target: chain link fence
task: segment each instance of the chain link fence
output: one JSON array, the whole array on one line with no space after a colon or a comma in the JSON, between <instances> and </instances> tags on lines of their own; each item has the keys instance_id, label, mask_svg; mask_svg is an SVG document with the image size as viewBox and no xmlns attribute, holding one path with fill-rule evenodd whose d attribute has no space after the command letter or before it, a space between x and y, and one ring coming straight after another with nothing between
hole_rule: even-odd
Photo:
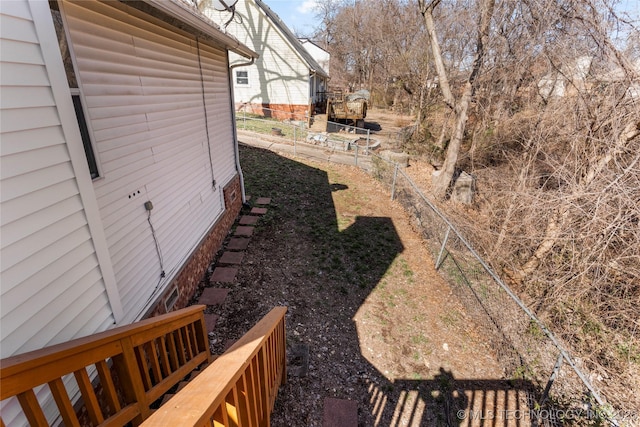
<instances>
[{"instance_id":1,"label":"chain link fence","mask_svg":"<svg viewBox=\"0 0 640 427\"><path fill-rule=\"evenodd\" d=\"M294 143L305 143L342 151L355 150L355 144L361 150L368 152L383 148L392 149L401 148L412 136L416 129L415 125L405 127L398 131L390 132L353 126L329 121L322 128L314 131L313 127L309 128L307 115L299 113L295 114L285 111L275 110L263 108L261 113L257 113L244 105L236 114L237 130L255 132L274 137L280 138L281 142ZM290 117L285 120L277 117Z\"/></svg>"},{"instance_id":2,"label":"chain link fence","mask_svg":"<svg viewBox=\"0 0 640 427\"><path fill-rule=\"evenodd\" d=\"M566 425L583 426L587 425L638 426L640 422L640 415L622 407L615 408L604 400L600 390L595 389L579 359L572 358L566 348L554 335L500 278L478 254L464 237L436 206L423 193L405 172L396 164L373 154L373 176L388 187L392 198L397 200L411 216L432 255L437 269L449 283L457 296L464 304L470 315L485 332L508 378L527 380L534 384L538 391L530 407L531 418L539 425L549 426Z\"/></svg>"},{"instance_id":3,"label":"chain link fence","mask_svg":"<svg viewBox=\"0 0 640 427\"><path fill-rule=\"evenodd\" d=\"M578 426L640 426L640 414L605 401L601 392L592 385L592 378L583 366L580 359L573 358L565 347L554 335L496 274L448 219L411 179L399 164L374 152L377 147L374 134L366 130L344 125L334 124L338 132L322 134L325 138L317 138L318 134L308 130L305 123L290 121L275 122L271 120L239 114L237 118L238 129L261 133L292 147L290 151L295 156L358 166L366 170L387 187L392 200L397 200L410 215L428 247L438 270L448 282L473 319L484 331L508 378L528 381L535 385L537 390L534 401L529 402L530 417L537 426L573 425ZM341 155L327 155L327 151Z\"/></svg>"}]
</instances>

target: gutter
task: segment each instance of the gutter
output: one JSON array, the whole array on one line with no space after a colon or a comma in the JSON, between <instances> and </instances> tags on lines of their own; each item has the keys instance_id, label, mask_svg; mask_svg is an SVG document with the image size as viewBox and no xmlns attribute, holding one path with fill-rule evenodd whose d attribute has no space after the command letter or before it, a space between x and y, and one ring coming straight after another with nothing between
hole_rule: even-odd
<instances>
[{"instance_id":1,"label":"gutter","mask_svg":"<svg viewBox=\"0 0 640 427\"><path fill-rule=\"evenodd\" d=\"M217 25L195 10L189 9L187 5L177 0L143 0L144 2L165 13L181 21L210 36L216 41L222 44L228 50L230 50L246 58L257 58L259 55L248 47L241 43L234 37L220 30Z\"/></svg>"},{"instance_id":2,"label":"gutter","mask_svg":"<svg viewBox=\"0 0 640 427\"><path fill-rule=\"evenodd\" d=\"M246 196L243 173L241 168L239 156L239 145L237 133L237 128L234 93L233 86L233 69L237 67L253 65L255 61L256 57L251 57L248 62L234 64L229 66L229 87L231 103L232 119L233 126L232 127L233 135L234 153L236 168L240 178L241 194L243 206L246 203Z\"/></svg>"}]
</instances>

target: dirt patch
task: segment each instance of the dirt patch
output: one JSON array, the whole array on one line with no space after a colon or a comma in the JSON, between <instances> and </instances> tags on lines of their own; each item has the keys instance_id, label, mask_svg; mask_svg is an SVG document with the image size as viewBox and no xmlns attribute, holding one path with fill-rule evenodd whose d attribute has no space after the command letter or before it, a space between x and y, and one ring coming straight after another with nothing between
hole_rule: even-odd
<instances>
[{"instance_id":1,"label":"dirt patch","mask_svg":"<svg viewBox=\"0 0 640 427\"><path fill-rule=\"evenodd\" d=\"M411 125L415 122L415 117L408 115L402 115L383 109L373 108L368 110L365 127L375 130L380 130L384 132L398 132L403 128Z\"/></svg>"},{"instance_id":2,"label":"dirt patch","mask_svg":"<svg viewBox=\"0 0 640 427\"><path fill-rule=\"evenodd\" d=\"M241 147L241 157L248 194L272 198L268 212L258 224L226 303L216 310L221 316L217 325L215 351L222 352L226 340L239 338L274 306L288 306L286 321L289 363L296 367L279 393L272 419L273 426L322 426L322 401L328 397L354 400L358 403L360 425L460 425L459 410L472 408L480 393L516 393L515 402L525 399L516 383L503 379L503 372L486 340L436 271L424 243L413 230L409 219L402 207L390 200L389 193L377 182L358 168L297 160L257 148Z\"/></svg>"}]
</instances>

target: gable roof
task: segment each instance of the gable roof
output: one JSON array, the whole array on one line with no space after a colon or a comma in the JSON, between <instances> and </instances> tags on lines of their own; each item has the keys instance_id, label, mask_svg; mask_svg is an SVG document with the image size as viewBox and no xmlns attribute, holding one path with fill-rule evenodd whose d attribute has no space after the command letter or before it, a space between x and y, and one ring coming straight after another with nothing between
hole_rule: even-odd
<instances>
[{"instance_id":1,"label":"gable roof","mask_svg":"<svg viewBox=\"0 0 640 427\"><path fill-rule=\"evenodd\" d=\"M329 78L329 76L304 47L295 35L291 31L275 12L274 12L261 0L254 0L256 4L269 18L274 24L280 32L290 44L297 52L310 69L312 71L325 78Z\"/></svg>"},{"instance_id":2,"label":"gable roof","mask_svg":"<svg viewBox=\"0 0 640 427\"><path fill-rule=\"evenodd\" d=\"M307 43L309 43L313 45L319 49L327 53L329 53L328 51L317 44L316 42L309 38L302 37L298 39L302 44Z\"/></svg>"}]
</instances>

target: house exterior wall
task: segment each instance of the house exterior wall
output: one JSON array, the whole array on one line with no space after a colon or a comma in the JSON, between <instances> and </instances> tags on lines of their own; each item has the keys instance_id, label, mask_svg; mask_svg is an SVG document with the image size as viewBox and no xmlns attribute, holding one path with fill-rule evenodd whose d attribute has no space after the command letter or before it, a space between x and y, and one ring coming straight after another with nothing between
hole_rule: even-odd
<instances>
[{"instance_id":1,"label":"house exterior wall","mask_svg":"<svg viewBox=\"0 0 640 427\"><path fill-rule=\"evenodd\" d=\"M163 293L177 285L181 295L174 308L185 307L241 208L240 182L236 167L227 51L118 2L60 2L81 93L100 168L100 178L92 181L48 2L39 0L17 0L0 4L1 72L0 131L0 210L0 272L1 358L88 335L139 319L157 303L164 309ZM15 398L2 403L2 418L7 426L26 424ZM57 415L46 386L37 393L50 423ZM161 249L165 278L160 278L161 266L155 243ZM153 204L150 219L143 205L149 199ZM70 396L77 392L77 385L68 383Z\"/></svg>"},{"instance_id":2,"label":"house exterior wall","mask_svg":"<svg viewBox=\"0 0 640 427\"><path fill-rule=\"evenodd\" d=\"M240 182L239 176L236 176L227 186L224 190L224 197L226 209L223 215L203 240L196 250L191 255L176 278L163 294L149 314L143 317L151 317L166 313L166 307L172 297L173 290L178 289L178 296L170 310L176 310L188 306L201 283L207 270L221 247L241 209L242 205Z\"/></svg>"},{"instance_id":3,"label":"house exterior wall","mask_svg":"<svg viewBox=\"0 0 640 427\"><path fill-rule=\"evenodd\" d=\"M93 182L123 308L125 323L136 320L143 315L180 272L188 258L224 213L223 189L236 175L235 167L226 50L203 42L147 17L141 18L122 4L91 2L63 2L62 11L68 29L80 87L89 114L102 177ZM143 205L149 200L154 208L148 212Z\"/></svg>"},{"instance_id":4,"label":"house exterior wall","mask_svg":"<svg viewBox=\"0 0 640 427\"><path fill-rule=\"evenodd\" d=\"M186 306L241 208L240 179L236 168L227 49L213 42L204 41L119 2L59 2L87 120L99 163L100 178L92 181L48 1L17 0L0 4L0 68L2 96L0 102L0 234L0 325L2 358L99 332L154 312L155 302L164 308L163 292L178 286L181 294L173 309ZM6 426L27 425L15 398L2 402L1 416ZM54 422L58 413L46 386L36 393L50 422ZM79 390L73 380L65 381L71 397ZM143 204L149 200L153 203L150 218Z\"/></svg>"},{"instance_id":5,"label":"house exterior wall","mask_svg":"<svg viewBox=\"0 0 640 427\"><path fill-rule=\"evenodd\" d=\"M53 24L42 21L42 12L48 13L48 4L44 2L15 1L2 3L2 50L0 64L2 79L0 179L2 187L1 200L1 247L0 258L2 358L107 329L117 320L110 302L90 223L99 219L87 210L87 202L82 193L82 185L90 191L90 179L75 118L68 120L73 111L70 97L60 100L60 89L68 90L60 55L52 58L45 50L48 40L56 40Z\"/></svg>"},{"instance_id":6,"label":"house exterior wall","mask_svg":"<svg viewBox=\"0 0 640 427\"><path fill-rule=\"evenodd\" d=\"M330 53L320 47L311 41L307 39L302 39L301 42L302 46L307 50L316 61L323 69L327 73L329 72L330 60Z\"/></svg>"},{"instance_id":7,"label":"house exterior wall","mask_svg":"<svg viewBox=\"0 0 640 427\"><path fill-rule=\"evenodd\" d=\"M238 85L234 77L234 97L237 104L249 103L271 108L281 105L303 106L308 109L310 76L308 65L303 62L298 54L263 11L251 0L239 0L235 7L236 15L240 19L234 19L227 27L227 31L237 37L239 41L260 54L254 65L235 68L234 71L248 71L249 85ZM224 23L230 18L228 13L208 9L205 13L215 22ZM230 55L231 64L246 62L246 59L240 58L234 55Z\"/></svg>"},{"instance_id":8,"label":"house exterior wall","mask_svg":"<svg viewBox=\"0 0 640 427\"><path fill-rule=\"evenodd\" d=\"M0 298L1 358L22 353L105 330L122 318L122 311L109 258L88 168L51 17L48 2L22 0L2 3L0 7L0 36L1 42L0 65L2 99L0 107L0 171L1 199ZM2 402L2 418L7 426L27 424L15 398ZM44 406L45 415L51 422L57 414L50 403ZM36 392L39 400L52 402L45 387Z\"/></svg>"}]
</instances>

